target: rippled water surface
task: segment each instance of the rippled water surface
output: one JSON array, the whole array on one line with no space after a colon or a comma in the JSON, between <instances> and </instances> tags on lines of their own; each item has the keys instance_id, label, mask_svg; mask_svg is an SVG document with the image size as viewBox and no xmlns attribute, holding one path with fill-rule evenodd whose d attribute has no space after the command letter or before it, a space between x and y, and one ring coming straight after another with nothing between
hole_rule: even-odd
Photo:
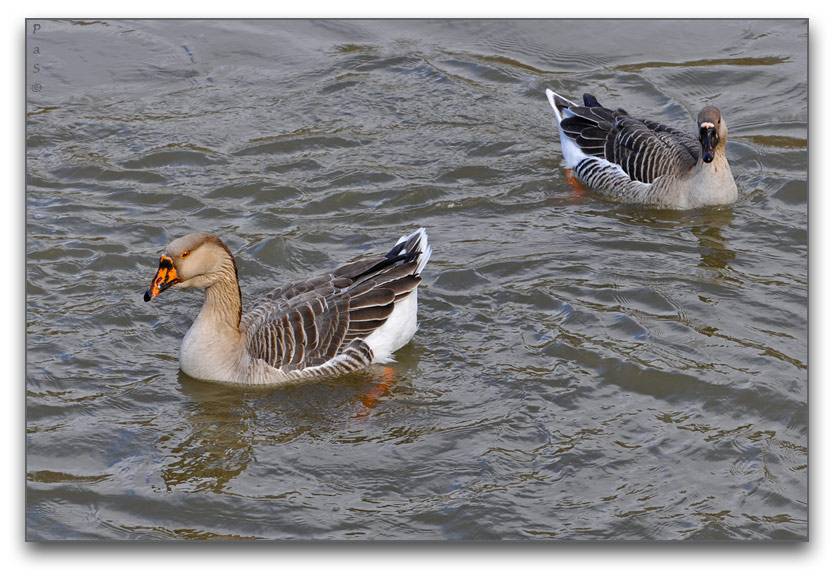
<instances>
[{"instance_id":1,"label":"rippled water surface","mask_svg":"<svg viewBox=\"0 0 834 580\"><path fill-rule=\"evenodd\" d=\"M807 537L807 276L808 224L807 25L805 21L449 21L45 21L27 22L27 537L31 539L572 539L800 540ZM192 230L217 232L237 256L244 301L293 279L386 249L403 233L426 226L434 251L420 294L419 332L392 365L334 380L262 390L238 390L194 381L178 371L178 346L202 302L201 292L174 289L148 305L141 298L167 242ZM729 158L742 196L733 207L678 212L617 205L567 182L554 119L543 92L548 87L571 98L592 91L602 103L688 130L704 104L719 105L730 126Z\"/></svg>"}]
</instances>

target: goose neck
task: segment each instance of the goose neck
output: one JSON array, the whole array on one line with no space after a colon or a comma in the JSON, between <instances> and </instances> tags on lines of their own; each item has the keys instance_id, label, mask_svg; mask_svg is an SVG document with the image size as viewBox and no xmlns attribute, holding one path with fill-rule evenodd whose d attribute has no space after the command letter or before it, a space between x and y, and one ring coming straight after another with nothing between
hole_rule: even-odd
<instances>
[{"instance_id":1,"label":"goose neck","mask_svg":"<svg viewBox=\"0 0 834 580\"><path fill-rule=\"evenodd\" d=\"M216 325L227 327L239 332L242 308L241 294L237 278L235 274L224 273L215 283L206 288L206 293L204 305L199 316L209 319Z\"/></svg>"}]
</instances>

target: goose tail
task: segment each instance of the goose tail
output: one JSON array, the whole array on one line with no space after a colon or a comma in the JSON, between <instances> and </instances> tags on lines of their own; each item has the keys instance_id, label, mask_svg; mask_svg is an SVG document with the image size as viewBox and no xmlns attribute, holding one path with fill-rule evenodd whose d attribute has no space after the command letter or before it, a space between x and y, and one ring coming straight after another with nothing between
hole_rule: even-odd
<instances>
[{"instance_id":1,"label":"goose tail","mask_svg":"<svg viewBox=\"0 0 834 580\"><path fill-rule=\"evenodd\" d=\"M576 104L551 90L548 87L545 92L549 102L559 123L567 116L573 116L567 109L572 106L576 106Z\"/></svg>"},{"instance_id":2,"label":"goose tail","mask_svg":"<svg viewBox=\"0 0 834 580\"><path fill-rule=\"evenodd\" d=\"M428 242L428 237L425 228L421 227L411 234L400 237L395 245L386 257L391 258L397 256L418 255L417 259L418 265L415 274L420 274L431 257L432 251L431 247Z\"/></svg>"},{"instance_id":3,"label":"goose tail","mask_svg":"<svg viewBox=\"0 0 834 580\"><path fill-rule=\"evenodd\" d=\"M559 134L562 147L562 154L564 162L567 168L574 168L577 164L588 156L581 149L572 138L566 135L562 127L562 123L563 119L575 116L569 107L575 107L577 104L564 98L548 88L545 92L549 103L551 106L558 122Z\"/></svg>"}]
</instances>

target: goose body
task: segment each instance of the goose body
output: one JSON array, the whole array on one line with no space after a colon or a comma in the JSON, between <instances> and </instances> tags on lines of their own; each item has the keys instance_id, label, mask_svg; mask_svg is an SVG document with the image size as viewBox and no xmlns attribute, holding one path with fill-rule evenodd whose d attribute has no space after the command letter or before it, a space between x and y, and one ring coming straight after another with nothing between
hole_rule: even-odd
<instances>
[{"instance_id":1,"label":"goose body","mask_svg":"<svg viewBox=\"0 0 834 580\"><path fill-rule=\"evenodd\" d=\"M272 385L311 377L334 376L354 371L375 363L392 361L392 353L410 341L417 329L417 287L421 280L420 274L430 257L431 251L425 230L421 228L408 236L403 236L387 254L360 260L298 282L284 284L243 307L235 261L230 250L217 236L206 233L189 234L170 243L160 258L159 268L144 296L148 302L172 286L205 288L204 306L181 343L179 358L182 371L200 380L241 385Z\"/></svg>"},{"instance_id":2,"label":"goose body","mask_svg":"<svg viewBox=\"0 0 834 580\"><path fill-rule=\"evenodd\" d=\"M727 126L718 108L710 106L700 111L697 122L697 137L657 122L634 118L622 109L612 110L604 107L590 94L583 95L583 105L577 105L547 88L546 95L559 123L559 131L564 162L578 180L616 200L668 208L682 209L734 203L738 198L738 192L725 152Z\"/></svg>"}]
</instances>

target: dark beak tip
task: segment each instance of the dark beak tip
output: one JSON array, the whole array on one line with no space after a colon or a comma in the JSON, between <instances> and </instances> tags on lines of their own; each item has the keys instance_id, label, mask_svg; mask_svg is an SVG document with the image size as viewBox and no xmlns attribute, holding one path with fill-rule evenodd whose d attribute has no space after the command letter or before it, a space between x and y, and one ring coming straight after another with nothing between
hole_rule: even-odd
<instances>
[{"instance_id":1,"label":"dark beak tip","mask_svg":"<svg viewBox=\"0 0 834 580\"><path fill-rule=\"evenodd\" d=\"M705 154L703 157L704 162L709 163L711 163L713 160L713 156L710 154Z\"/></svg>"},{"instance_id":2,"label":"dark beak tip","mask_svg":"<svg viewBox=\"0 0 834 580\"><path fill-rule=\"evenodd\" d=\"M144 294L144 300L145 302L149 302L152 298L152 297L149 290L146 290Z\"/></svg>"}]
</instances>

